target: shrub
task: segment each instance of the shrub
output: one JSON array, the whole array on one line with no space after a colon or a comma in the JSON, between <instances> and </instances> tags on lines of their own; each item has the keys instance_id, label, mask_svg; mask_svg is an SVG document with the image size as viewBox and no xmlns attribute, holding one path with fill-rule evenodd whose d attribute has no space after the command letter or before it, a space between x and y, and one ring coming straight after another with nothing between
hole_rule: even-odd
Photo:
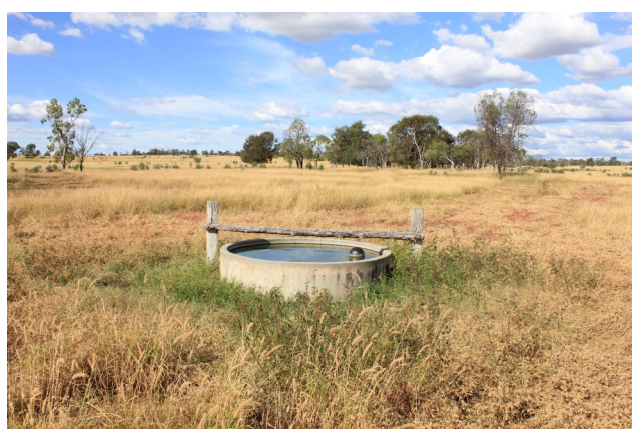
<instances>
[{"instance_id":1,"label":"shrub","mask_svg":"<svg viewBox=\"0 0 640 438\"><path fill-rule=\"evenodd\" d=\"M320 164L318 168L318 170L324 170L324 165L322 164Z\"/></svg>"},{"instance_id":2,"label":"shrub","mask_svg":"<svg viewBox=\"0 0 640 438\"><path fill-rule=\"evenodd\" d=\"M9 168L11 172L17 172L17 168L16 170L14 163L10 163L10 167Z\"/></svg>"},{"instance_id":3,"label":"shrub","mask_svg":"<svg viewBox=\"0 0 640 438\"><path fill-rule=\"evenodd\" d=\"M231 168L230 164L226 163L224 166L224 169L229 169Z\"/></svg>"},{"instance_id":4,"label":"shrub","mask_svg":"<svg viewBox=\"0 0 640 438\"><path fill-rule=\"evenodd\" d=\"M309 162L307 162L307 164L305 166L306 169L313 169L313 165Z\"/></svg>"}]
</instances>

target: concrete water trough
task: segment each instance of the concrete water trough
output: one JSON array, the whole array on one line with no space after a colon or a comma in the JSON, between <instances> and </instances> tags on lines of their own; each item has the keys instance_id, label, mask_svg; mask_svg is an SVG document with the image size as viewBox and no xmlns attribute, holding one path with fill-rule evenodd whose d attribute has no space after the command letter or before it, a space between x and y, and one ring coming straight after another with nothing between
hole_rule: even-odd
<instances>
[{"instance_id":1,"label":"concrete water trough","mask_svg":"<svg viewBox=\"0 0 640 438\"><path fill-rule=\"evenodd\" d=\"M373 280L389 269L392 255L390 250L385 247L369 243L318 238L283 238L279 239L253 239L227 244L220 249L220 272L223 279L237 282L264 292L277 288L287 298L293 297L299 292L313 293L327 291L335 298L342 298L358 287ZM363 251L355 249L360 247Z\"/></svg>"}]
</instances>

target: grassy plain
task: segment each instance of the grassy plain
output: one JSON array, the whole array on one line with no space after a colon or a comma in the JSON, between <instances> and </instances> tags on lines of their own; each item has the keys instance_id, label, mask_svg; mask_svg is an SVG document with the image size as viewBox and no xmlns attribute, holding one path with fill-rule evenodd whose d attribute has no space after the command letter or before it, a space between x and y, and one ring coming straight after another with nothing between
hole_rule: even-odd
<instances>
[{"instance_id":1,"label":"grassy plain","mask_svg":"<svg viewBox=\"0 0 640 438\"><path fill-rule=\"evenodd\" d=\"M450 428L631 428L631 284L631 178L608 176L602 169L554 174L527 173L498 180L491 171L425 171L393 169L326 168L322 170L290 169L281 159L266 168L240 168L238 157L203 157L200 170L186 157L97 157L86 162L86 171L45 172L47 159L10 160L17 172L7 171L7 380L8 428L108 428L285 427L368 428L419 427ZM393 273L338 303L323 295L285 301L276 294L261 295L220 280L217 266L205 264L205 204L208 199L219 200L222 223L320 228L408 229L410 207L424 207L426 225L438 229L428 235L422 257L414 259L406 245L388 242L395 254ZM222 232L221 243L245 239L248 235ZM130 165L147 162L152 169L131 171ZM632 172L624 167L610 168L608 173ZM40 164L40 172L25 172Z\"/></svg>"}]
</instances>

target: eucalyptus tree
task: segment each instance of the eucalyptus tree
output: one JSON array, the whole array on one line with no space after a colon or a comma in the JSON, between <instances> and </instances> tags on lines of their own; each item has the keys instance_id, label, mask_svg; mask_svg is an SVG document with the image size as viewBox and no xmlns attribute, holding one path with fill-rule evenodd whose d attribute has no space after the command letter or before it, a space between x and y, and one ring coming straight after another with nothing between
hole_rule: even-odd
<instances>
[{"instance_id":1,"label":"eucalyptus tree","mask_svg":"<svg viewBox=\"0 0 640 438\"><path fill-rule=\"evenodd\" d=\"M303 168L304 159L311 156L312 149L308 129L305 122L301 118L296 118L289 127L283 134L283 140L280 149L281 155L290 161L295 161L298 168Z\"/></svg>"},{"instance_id":2,"label":"eucalyptus tree","mask_svg":"<svg viewBox=\"0 0 640 438\"><path fill-rule=\"evenodd\" d=\"M404 165L410 165L415 161L413 157L417 158L421 170L423 170L427 152L433 141L436 140L443 129L440 125L438 118L434 116L414 115L415 116L405 117L389 128L389 136L393 138L396 158Z\"/></svg>"},{"instance_id":3,"label":"eucalyptus tree","mask_svg":"<svg viewBox=\"0 0 640 438\"><path fill-rule=\"evenodd\" d=\"M46 116L40 120L42 124L47 122L51 123L52 130L52 134L46 138L52 143L48 147L52 153L56 149L59 153L61 164L61 169L65 169L67 160L67 154L75 139L76 134L75 130L77 119L88 110L86 106L82 104L78 98L74 98L67 104L66 113L67 117L65 119L64 109L54 97L46 107Z\"/></svg>"},{"instance_id":4,"label":"eucalyptus tree","mask_svg":"<svg viewBox=\"0 0 640 438\"><path fill-rule=\"evenodd\" d=\"M524 156L525 152L523 144L528 135L530 129L537 117L534 107L536 96L519 89L512 89L506 98L503 93L495 90L481 94L477 103L474 107L474 111L482 141L494 160L500 178L502 178L504 170L509 164L518 164Z\"/></svg>"},{"instance_id":5,"label":"eucalyptus tree","mask_svg":"<svg viewBox=\"0 0 640 438\"><path fill-rule=\"evenodd\" d=\"M323 134L318 134L312 142L312 157L314 161L315 169L319 168L318 167L318 160L323 158L325 152L327 148L331 143L331 139Z\"/></svg>"}]
</instances>

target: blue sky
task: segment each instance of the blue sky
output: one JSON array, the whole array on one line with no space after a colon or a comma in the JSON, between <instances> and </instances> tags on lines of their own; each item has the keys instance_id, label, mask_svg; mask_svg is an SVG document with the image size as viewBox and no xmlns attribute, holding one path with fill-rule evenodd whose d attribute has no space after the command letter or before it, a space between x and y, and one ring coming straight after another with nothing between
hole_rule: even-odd
<instances>
[{"instance_id":1,"label":"blue sky","mask_svg":"<svg viewBox=\"0 0 640 438\"><path fill-rule=\"evenodd\" d=\"M76 96L89 108L84 117L102 136L94 152L117 153L153 148L239 151L247 136L269 130L279 137L295 117L304 118L313 136L322 133L330 136L336 127L362 120L372 133L383 133L400 118L414 114L435 115L452 134L475 126L473 107L482 90L522 88L538 95L536 126L526 144L530 154L546 157L611 157L632 159L631 13L364 13L163 13L8 13L7 22L7 137L23 146L34 142L44 153L50 128L39 123L49 99L56 98L64 104Z\"/></svg>"}]
</instances>

